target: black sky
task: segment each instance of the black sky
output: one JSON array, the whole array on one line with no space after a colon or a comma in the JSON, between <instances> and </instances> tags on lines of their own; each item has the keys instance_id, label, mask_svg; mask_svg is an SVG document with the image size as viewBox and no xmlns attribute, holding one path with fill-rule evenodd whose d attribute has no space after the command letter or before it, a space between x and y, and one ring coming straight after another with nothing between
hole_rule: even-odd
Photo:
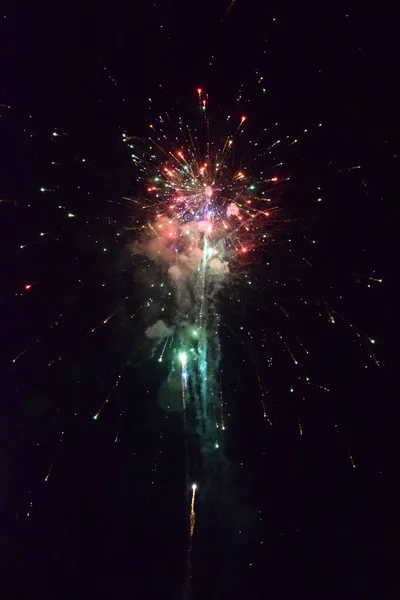
<instances>
[{"instance_id":1,"label":"black sky","mask_svg":"<svg viewBox=\"0 0 400 600\"><path fill-rule=\"evenodd\" d=\"M180 417L166 419L155 399L166 373L148 360L149 350L133 324L88 333L117 307L123 316L143 302L143 291L133 284L128 208L113 203L139 192L137 174L120 139L123 131L142 136L148 130L148 98L162 111L181 106L190 119L198 85L208 91L217 112L229 113L242 83L250 132L264 127L295 138L305 127L312 131L302 146L282 154L293 181L283 196L284 208L292 221L272 255L279 274L288 284L288 292L279 296L295 317L294 331L283 319L271 325L272 351L277 357L273 373L262 371L274 424L268 430L258 412L259 387L243 343L232 340L228 329L238 323L238 313L226 307L226 332L222 333L224 392L230 415L226 448L228 471L199 497L193 552L193 598L392 598L399 587L393 572L399 553L397 392L395 385L394 285L396 270L394 219L397 195L399 113L396 75L398 68L396 18L382 10L336 4L311 8L236 0L228 11L228 2L155 2L150 3L16 8L3 9L0 25L0 126L1 164L0 201L1 227L1 416L0 435L2 597L95 597L182 598L186 574L188 501ZM376 369L344 320L329 329L310 308L299 308L296 278L302 278L307 298L323 300L377 341L376 353L383 366ZM308 367L332 392L302 389L276 340L276 329L298 336L311 347ZM91 417L122 371L123 379L106 418L97 423ZM310 272L284 259L290 234L296 239L295 253L306 252L314 267ZM265 289L256 296L244 291L243 300L256 307L269 304ZM268 324L256 311L243 322L255 332ZM37 239L40 231L46 232L46 245L19 246ZM270 276L263 259L255 268L261 280ZM320 206L312 201L320 185L324 201ZM380 287L359 274L384 279ZM262 76L265 95L257 87L257 77ZM55 191L41 194L42 185ZM304 426L299 436L298 414ZM53 463L48 483L43 479ZM32 282L32 294L23 291Z\"/></svg>"}]
</instances>

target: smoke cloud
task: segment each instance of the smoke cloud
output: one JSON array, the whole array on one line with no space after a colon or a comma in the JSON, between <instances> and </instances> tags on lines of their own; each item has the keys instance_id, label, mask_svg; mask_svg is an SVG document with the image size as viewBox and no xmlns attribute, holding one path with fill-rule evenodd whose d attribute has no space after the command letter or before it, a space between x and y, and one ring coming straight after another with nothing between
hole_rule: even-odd
<instances>
[{"instance_id":1,"label":"smoke cloud","mask_svg":"<svg viewBox=\"0 0 400 600\"><path fill-rule=\"evenodd\" d=\"M227 217L234 216L238 216L240 211L238 206L234 203L230 203L227 208Z\"/></svg>"},{"instance_id":2,"label":"smoke cloud","mask_svg":"<svg viewBox=\"0 0 400 600\"><path fill-rule=\"evenodd\" d=\"M152 339L160 339L170 335L171 331L164 321L158 320L154 324L146 329L145 334L147 338Z\"/></svg>"}]
</instances>

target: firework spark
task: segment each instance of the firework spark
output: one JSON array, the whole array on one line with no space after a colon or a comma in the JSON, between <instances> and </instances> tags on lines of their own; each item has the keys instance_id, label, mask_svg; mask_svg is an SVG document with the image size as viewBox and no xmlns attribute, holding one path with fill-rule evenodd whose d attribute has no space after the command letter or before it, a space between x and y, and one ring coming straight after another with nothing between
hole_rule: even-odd
<instances>
[{"instance_id":1,"label":"firework spark","mask_svg":"<svg viewBox=\"0 0 400 600\"><path fill-rule=\"evenodd\" d=\"M160 319L146 329L146 336L160 344L158 361L162 363L170 339L181 364L182 402L186 420L186 406L191 404L203 456L220 448L220 439L217 434L219 423L215 416L215 399L221 397L219 371L220 355L218 295L228 282L240 279L243 269L249 261L249 255L269 241L267 232L276 207L272 205L269 190L279 179L270 175L254 178L244 165L234 166L233 149L246 121L246 116L242 116L218 146L209 138L208 95L199 87L198 94L201 125L206 132L192 130L179 119L175 130L167 136L166 123L162 117L150 125L151 135L145 150L136 149L132 157L142 170L147 192L141 207L147 217L141 228L143 235L134 247L135 253L147 258L157 265L161 274L161 280L151 284L152 288L163 288L172 307L169 324ZM132 137L124 133L123 139L132 148ZM147 305L152 306L154 299L152 294ZM263 403L263 415L268 416Z\"/></svg>"}]
</instances>

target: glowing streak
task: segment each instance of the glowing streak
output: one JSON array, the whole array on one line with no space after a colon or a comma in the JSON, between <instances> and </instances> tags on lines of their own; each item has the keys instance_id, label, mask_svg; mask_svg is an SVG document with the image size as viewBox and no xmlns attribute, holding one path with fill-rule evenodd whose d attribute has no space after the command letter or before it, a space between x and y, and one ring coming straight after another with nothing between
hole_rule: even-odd
<instances>
[{"instance_id":1,"label":"glowing streak","mask_svg":"<svg viewBox=\"0 0 400 600\"><path fill-rule=\"evenodd\" d=\"M168 336L163 346L162 351L158 360L160 361L158 362L162 362L165 349L169 340L171 336Z\"/></svg>"},{"instance_id":2,"label":"glowing streak","mask_svg":"<svg viewBox=\"0 0 400 600\"><path fill-rule=\"evenodd\" d=\"M197 488L197 484L193 484L192 487L192 497L191 501L190 520L190 539L193 536L195 527L195 496Z\"/></svg>"},{"instance_id":3,"label":"glowing streak","mask_svg":"<svg viewBox=\"0 0 400 600\"><path fill-rule=\"evenodd\" d=\"M117 379L109 393L97 412L93 416L93 420L97 420L101 412L105 406L109 401L110 398L114 391L119 385L122 374L118 375Z\"/></svg>"},{"instance_id":4,"label":"glowing streak","mask_svg":"<svg viewBox=\"0 0 400 600\"><path fill-rule=\"evenodd\" d=\"M27 347L25 350L15 357L12 361L12 363L14 363L29 350L28 349Z\"/></svg>"},{"instance_id":5,"label":"glowing streak","mask_svg":"<svg viewBox=\"0 0 400 600\"><path fill-rule=\"evenodd\" d=\"M185 369L185 366L186 358L185 361L181 361L182 368L181 379L182 399L182 403L184 411L185 427L185 431L186 429L186 404L185 393L187 385L187 373Z\"/></svg>"},{"instance_id":6,"label":"glowing streak","mask_svg":"<svg viewBox=\"0 0 400 600\"><path fill-rule=\"evenodd\" d=\"M50 476L53 465L53 462L52 462L45 477L45 482L47 482Z\"/></svg>"},{"instance_id":7,"label":"glowing streak","mask_svg":"<svg viewBox=\"0 0 400 600\"><path fill-rule=\"evenodd\" d=\"M303 435L303 431L301 421L300 423L300 418L298 418L299 427L299 431L300 435Z\"/></svg>"}]
</instances>

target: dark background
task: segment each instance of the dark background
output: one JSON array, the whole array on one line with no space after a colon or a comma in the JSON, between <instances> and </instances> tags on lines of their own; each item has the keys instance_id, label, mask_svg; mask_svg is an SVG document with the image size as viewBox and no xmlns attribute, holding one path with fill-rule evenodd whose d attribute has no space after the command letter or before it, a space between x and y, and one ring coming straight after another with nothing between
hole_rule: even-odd
<instances>
[{"instance_id":1,"label":"dark background","mask_svg":"<svg viewBox=\"0 0 400 600\"><path fill-rule=\"evenodd\" d=\"M223 390L227 410L226 471L208 483L200 470L193 474L199 478L191 598L395 597L399 587L394 574L398 558L398 410L394 359L396 352L394 298L396 267L394 219L397 198L398 130L396 15L338 4L313 8L237 0L228 10L228 2L156 2L133 5L86 5L78 9L54 6L3 9L0 26L1 262L1 409L0 432L1 587L3 597L106 597L181 598L185 587L190 489L187 483L181 415L166 415L156 403L157 391L168 371L155 367L143 337L144 323L128 317L144 301L143 290L134 285L130 248L135 234L124 229L131 222L131 207L120 200L141 190L121 134L145 135L148 123L148 97L160 113L175 105L193 117L198 85L208 91L216 112L230 113L241 84L250 134L267 127L265 146L286 135L297 138L306 127L311 133L295 148L286 146L277 157L292 180L282 193L281 204L290 223L278 228L279 247L271 250L272 273L263 254L253 267L261 283L255 292L236 291L251 308L243 313L222 300ZM279 330L292 345L297 336L309 350L303 372L331 392L305 386L276 336ZM245 337L238 331L241 324L253 334L253 347L273 426L269 427L260 415L260 391ZM373 349L382 365L378 369L368 357L368 347L341 318L329 324L326 303L377 342ZM122 372L121 384L98 422L91 419ZM261 347L261 328L266 332L275 366L268 371ZM271 298L279 300L291 315L290 323L270 310ZM308 257L312 269L287 254L289 236L295 257ZM90 331L118 308L120 312L94 332ZM384 279L381 285L357 274ZM261 75L265 94L255 82Z\"/></svg>"}]
</instances>

